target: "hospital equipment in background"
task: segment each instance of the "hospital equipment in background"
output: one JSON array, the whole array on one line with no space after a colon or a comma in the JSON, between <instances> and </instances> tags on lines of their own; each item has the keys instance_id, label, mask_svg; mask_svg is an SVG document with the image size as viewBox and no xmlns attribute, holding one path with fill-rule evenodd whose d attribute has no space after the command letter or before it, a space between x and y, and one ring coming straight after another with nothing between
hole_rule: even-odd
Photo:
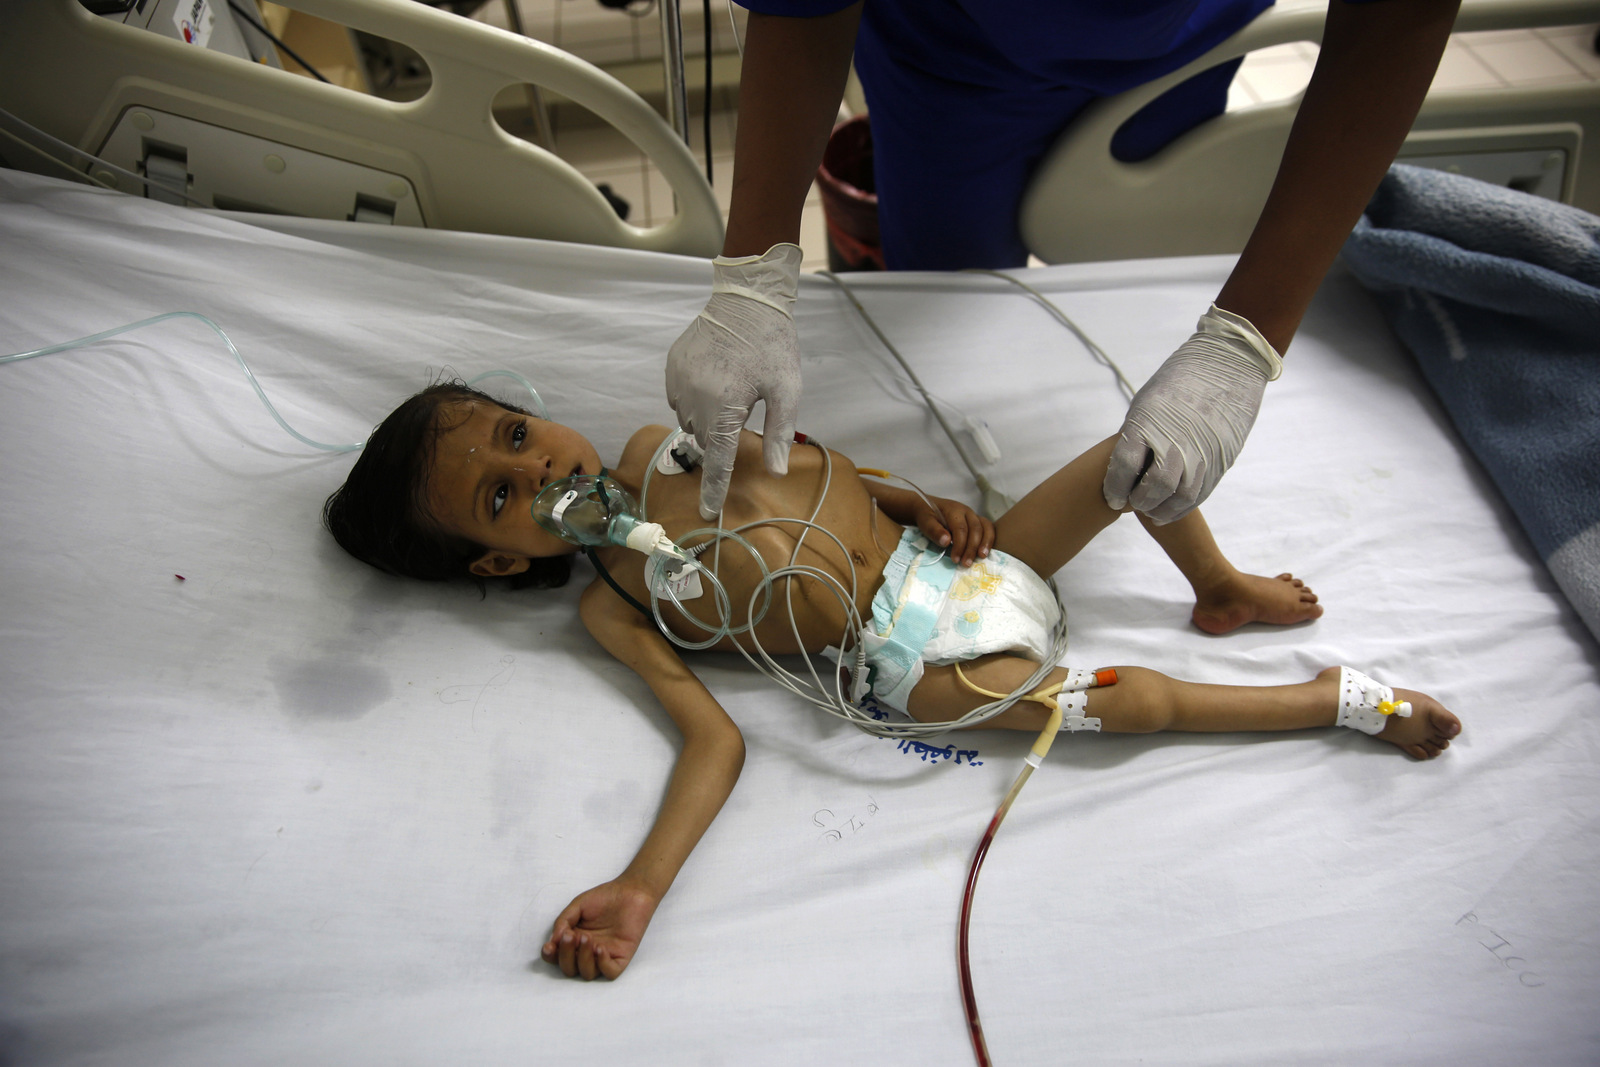
<instances>
[{"instance_id":1,"label":"hospital equipment in background","mask_svg":"<svg viewBox=\"0 0 1600 1067\"><path fill-rule=\"evenodd\" d=\"M1290 0L1270 8L1210 52L1164 78L1090 105L1039 165L1021 204L1022 237L1032 253L1049 263L1237 252L1244 248L1269 191L1302 95L1229 111L1184 134L1149 160L1127 164L1112 157L1109 143L1119 127L1155 98L1196 74L1255 50L1296 41L1320 41L1326 7L1324 0ZM1447 170L1532 192L1600 213L1600 83L1429 92L1397 160ZM1600 4L1592 0L1463 0L1453 31L1463 32L1578 24L1600 20Z\"/></svg>"},{"instance_id":2,"label":"hospital equipment in background","mask_svg":"<svg viewBox=\"0 0 1600 1067\"><path fill-rule=\"evenodd\" d=\"M95 14L121 24L139 28L182 43L196 45L249 61L283 69L273 41L246 22L237 18L225 0L82 0L83 7Z\"/></svg>"},{"instance_id":3,"label":"hospital equipment in background","mask_svg":"<svg viewBox=\"0 0 1600 1067\"><path fill-rule=\"evenodd\" d=\"M662 7L668 121L614 77L551 46L409 2L377 0L292 0L288 7L411 47L425 59L433 80L423 98L406 104L382 100L253 64L95 16L78 0L11 0L0 13L0 108L108 162L182 187L186 194L219 208L507 234L710 256L721 247L721 213L683 142L687 121L675 1ZM1048 263L1239 251L1265 200L1299 97L1233 110L1192 130L1149 160L1123 164L1110 156L1110 136L1139 107L1190 75L1253 50L1321 36L1324 0L1290 0L1269 10L1205 56L1167 78L1092 105L1042 163L1022 206L1021 224L1029 248ZM1593 210L1600 209L1600 85L1582 84L1433 92L1424 104L1400 159L1509 184ZM676 193L678 212L668 222L647 229L626 225L589 182L551 152L505 133L491 117L495 94L512 85L541 87L579 103L614 125L652 158ZM1463 0L1457 31L1600 22L1598 0ZM151 0L148 22L159 30L172 20L177 0ZM61 168L6 148L13 165L60 176ZM106 171L105 181L143 196L140 184ZM234 54L260 52L249 31L242 31Z\"/></svg>"},{"instance_id":4,"label":"hospital equipment in background","mask_svg":"<svg viewBox=\"0 0 1600 1067\"><path fill-rule=\"evenodd\" d=\"M428 64L432 83L422 99L400 104L313 81L95 16L76 0L16 0L0 12L0 106L43 131L129 171L165 178L188 195L222 209L424 226L710 256L720 250L723 223L715 199L683 140L636 94L591 64L543 43L415 4L367 0L293 0L292 8L409 46ZM616 127L655 162L677 197L675 216L649 229L628 225L592 184L554 153L509 135L495 123L491 106L502 89L529 84L563 95ZM108 171L99 178L137 196L145 193L139 184ZM18 164L61 175L10 149Z\"/></svg>"}]
</instances>

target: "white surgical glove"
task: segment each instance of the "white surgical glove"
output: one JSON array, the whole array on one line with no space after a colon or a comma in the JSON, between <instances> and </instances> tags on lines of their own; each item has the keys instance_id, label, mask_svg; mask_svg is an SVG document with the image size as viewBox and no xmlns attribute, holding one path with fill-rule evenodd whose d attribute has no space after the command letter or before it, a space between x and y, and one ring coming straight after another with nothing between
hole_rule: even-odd
<instances>
[{"instance_id":1,"label":"white surgical glove","mask_svg":"<svg viewBox=\"0 0 1600 1067\"><path fill-rule=\"evenodd\" d=\"M780 242L761 256L714 259L712 294L705 308L670 348L666 368L666 398L678 415L680 427L692 433L703 451L700 514L709 521L720 513L731 475L740 432L758 399L765 401L764 458L766 469L774 475L785 475L801 394L798 340L791 310L797 295L802 252L797 245Z\"/></svg>"},{"instance_id":2,"label":"white surgical glove","mask_svg":"<svg viewBox=\"0 0 1600 1067\"><path fill-rule=\"evenodd\" d=\"M1102 491L1109 506L1119 510L1130 504L1161 525L1181 518L1207 498L1237 457L1254 422L1266 383L1282 374L1282 358L1247 319L1213 305L1197 324L1197 331L1175 351L1135 395L1109 463Z\"/></svg>"}]
</instances>

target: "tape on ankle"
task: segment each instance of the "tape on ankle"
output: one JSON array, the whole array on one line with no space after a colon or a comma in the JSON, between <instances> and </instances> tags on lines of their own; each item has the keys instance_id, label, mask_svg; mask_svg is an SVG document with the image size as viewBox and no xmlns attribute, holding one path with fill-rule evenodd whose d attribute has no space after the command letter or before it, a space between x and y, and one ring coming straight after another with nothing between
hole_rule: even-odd
<instances>
[{"instance_id":1,"label":"tape on ankle","mask_svg":"<svg viewBox=\"0 0 1600 1067\"><path fill-rule=\"evenodd\" d=\"M1336 725L1374 735L1380 733L1386 724L1390 713L1406 717L1411 714L1410 704L1403 702L1395 702L1393 690L1376 682L1361 672L1341 666L1339 684L1339 707ZM1381 710L1386 705L1389 711Z\"/></svg>"}]
</instances>

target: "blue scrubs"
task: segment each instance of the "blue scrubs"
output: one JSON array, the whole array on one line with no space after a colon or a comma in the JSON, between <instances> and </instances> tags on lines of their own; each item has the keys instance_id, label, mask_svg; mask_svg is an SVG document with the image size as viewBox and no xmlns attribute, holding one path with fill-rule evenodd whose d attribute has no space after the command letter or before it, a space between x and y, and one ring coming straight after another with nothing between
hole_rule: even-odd
<instances>
[{"instance_id":1,"label":"blue scrubs","mask_svg":"<svg viewBox=\"0 0 1600 1067\"><path fill-rule=\"evenodd\" d=\"M1064 129L1088 103L1161 77L1211 49L1270 5L1273 0L867 0L854 56L872 120L874 162L882 239L889 269L1007 268L1027 262L1016 218L1029 175ZM1191 79L1151 103L1118 132L1111 147L1116 158L1131 161L1148 157L1182 133L1223 111L1237 60ZM751 10L777 15L814 16L845 8L851 0L739 0Z\"/></svg>"}]
</instances>

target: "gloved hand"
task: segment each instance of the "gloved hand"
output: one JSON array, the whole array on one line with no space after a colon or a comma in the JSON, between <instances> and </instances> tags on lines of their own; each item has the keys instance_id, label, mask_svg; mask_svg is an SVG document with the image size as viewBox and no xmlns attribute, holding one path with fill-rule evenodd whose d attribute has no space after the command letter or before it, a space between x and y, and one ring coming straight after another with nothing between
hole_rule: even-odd
<instances>
[{"instance_id":1,"label":"gloved hand","mask_svg":"<svg viewBox=\"0 0 1600 1067\"><path fill-rule=\"evenodd\" d=\"M758 399L766 401L764 459L767 470L776 476L786 473L801 392L798 340L791 309L797 295L802 250L794 244L778 243L761 256L714 259L712 295L704 309L670 348L666 370L666 395L684 430L692 432L703 451L700 512L709 521L720 512L732 471L739 434Z\"/></svg>"},{"instance_id":2,"label":"gloved hand","mask_svg":"<svg viewBox=\"0 0 1600 1067\"><path fill-rule=\"evenodd\" d=\"M1109 463L1102 491L1109 506L1119 510L1130 504L1159 524L1177 521L1207 498L1236 458L1254 422L1266 383L1282 374L1282 358L1247 319L1213 305L1197 324L1197 332L1179 347L1135 395Z\"/></svg>"}]
</instances>

